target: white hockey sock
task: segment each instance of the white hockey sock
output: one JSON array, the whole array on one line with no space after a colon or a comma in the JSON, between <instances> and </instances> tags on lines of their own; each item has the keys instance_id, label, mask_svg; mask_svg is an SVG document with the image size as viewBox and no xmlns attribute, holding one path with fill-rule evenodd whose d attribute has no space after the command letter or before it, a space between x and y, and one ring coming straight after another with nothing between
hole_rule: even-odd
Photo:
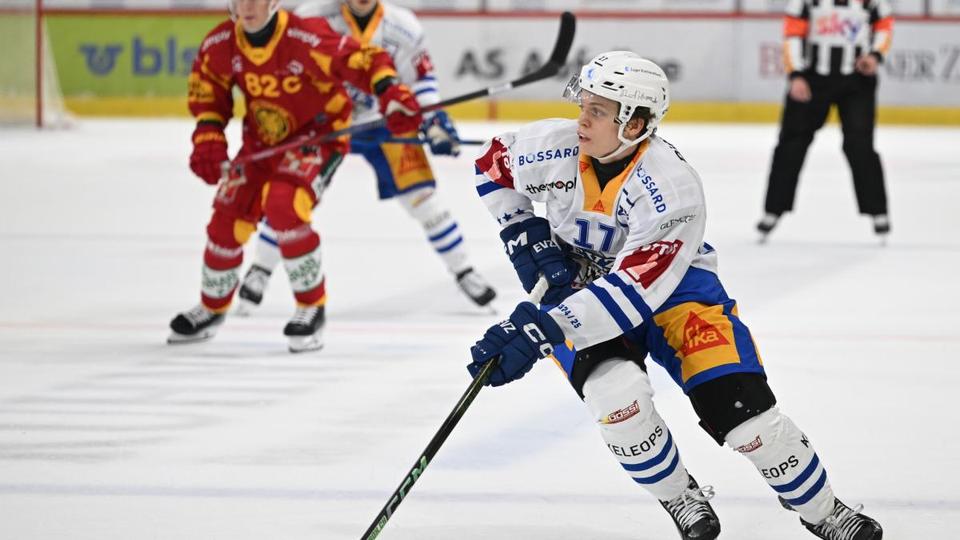
<instances>
[{"instance_id":1,"label":"white hockey sock","mask_svg":"<svg viewBox=\"0 0 960 540\"><path fill-rule=\"evenodd\" d=\"M423 188L398 196L397 199L403 208L416 220L421 224L433 248L443 261L451 273L458 274L469 267L468 256L459 227L449 211L441 206L432 188Z\"/></svg>"},{"instance_id":2,"label":"white hockey sock","mask_svg":"<svg viewBox=\"0 0 960 540\"><path fill-rule=\"evenodd\" d=\"M597 366L588 378L583 387L584 400L598 423L602 436L608 447L634 481L641 485L660 500L670 500L678 496L686 489L689 479L688 474L680 458L678 449L665 423L656 410L652 401L653 391L647 375L636 363L620 358L615 358L606 361Z\"/></svg>"},{"instance_id":3,"label":"white hockey sock","mask_svg":"<svg viewBox=\"0 0 960 540\"><path fill-rule=\"evenodd\" d=\"M738 426L725 437L727 444L750 460L762 474L769 485L808 522L817 523L826 518L834 508L834 496L824 468L809 440L789 418L781 413L776 406Z\"/></svg>"},{"instance_id":4,"label":"white hockey sock","mask_svg":"<svg viewBox=\"0 0 960 540\"><path fill-rule=\"evenodd\" d=\"M259 233L255 242L254 253L252 259L252 263L268 270L272 272L280 262L282 258L278 242L276 233L264 219L258 226Z\"/></svg>"}]
</instances>

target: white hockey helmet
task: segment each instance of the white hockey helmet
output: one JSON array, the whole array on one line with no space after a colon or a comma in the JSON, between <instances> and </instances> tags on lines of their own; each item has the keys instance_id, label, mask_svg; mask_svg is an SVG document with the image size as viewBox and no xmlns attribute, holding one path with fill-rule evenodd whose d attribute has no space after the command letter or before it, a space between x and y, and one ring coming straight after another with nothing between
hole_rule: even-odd
<instances>
[{"instance_id":1,"label":"white hockey helmet","mask_svg":"<svg viewBox=\"0 0 960 540\"><path fill-rule=\"evenodd\" d=\"M657 64L630 51L609 51L595 57L581 69L580 74L572 77L564 92L564 97L579 104L581 91L586 90L592 93L619 103L620 107L616 122L620 124L618 137L622 144L614 153L639 143L654 133L668 110L670 98L669 82L664 72ZM641 107L649 109L651 116L645 127L644 133L635 140L626 139L623 134L626 124L633 116L636 110Z\"/></svg>"},{"instance_id":2,"label":"white hockey helmet","mask_svg":"<svg viewBox=\"0 0 960 540\"><path fill-rule=\"evenodd\" d=\"M279 10L280 6L281 0L269 0L269 10L267 18L268 23L275 13ZM228 0L228 9L231 19L235 21L236 19L236 4L238 0Z\"/></svg>"}]
</instances>

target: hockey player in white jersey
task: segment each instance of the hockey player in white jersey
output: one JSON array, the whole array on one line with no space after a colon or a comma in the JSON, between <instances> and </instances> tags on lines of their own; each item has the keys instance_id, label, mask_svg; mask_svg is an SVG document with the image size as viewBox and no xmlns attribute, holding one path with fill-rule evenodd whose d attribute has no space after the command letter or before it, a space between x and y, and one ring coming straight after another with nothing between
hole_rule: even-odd
<instances>
[{"instance_id":1,"label":"hockey player in white jersey","mask_svg":"<svg viewBox=\"0 0 960 540\"><path fill-rule=\"evenodd\" d=\"M435 194L436 181L422 145L383 143L391 135L385 128L360 134L351 141L351 153L361 154L373 168L377 178L380 199L394 198L421 226L431 246L454 277L461 291L480 307L494 300L495 291L471 266L464 240L456 220ZM421 107L440 102L434 69L425 46L422 27L411 10L376 0L325 0L302 4L294 12L301 17L322 17L339 33L352 36L365 45L373 44L386 50L396 64L399 80L412 88ZM239 292L240 302L238 314L245 315L260 303L270 276L280 259L275 233L267 223L262 223L253 261L245 276ZM420 131L428 142L434 155L459 155L459 144L457 130L444 110L426 113ZM369 122L380 117L375 97L348 85L348 90L354 104L353 123ZM418 137L413 131L407 137Z\"/></svg>"},{"instance_id":2,"label":"hockey player in white jersey","mask_svg":"<svg viewBox=\"0 0 960 540\"><path fill-rule=\"evenodd\" d=\"M647 355L666 370L688 396L706 432L719 444L726 444L753 463L785 507L798 512L803 525L817 537L828 540L880 540L881 525L835 498L824 466L806 435L777 407L750 331L739 318L736 302L726 295L717 275L717 252L703 240L706 220L705 200L699 175L656 131L669 106L669 85L659 66L630 52L616 51L598 55L572 79L567 92L582 108L577 120L552 119L536 122L491 140L477 161L477 191L502 228L501 237L524 287L530 292L542 275L550 286L540 308L529 302L520 303L509 319L490 328L471 350L470 372L475 375L493 357L500 360L488 383L497 386L522 378L538 359L552 355L596 420L605 443L632 479L652 493L670 514L684 540L716 539L720 523L709 503L713 489L699 487L683 465L675 439L656 410L644 360ZM546 217L535 216L532 201L546 204Z\"/></svg>"}]
</instances>

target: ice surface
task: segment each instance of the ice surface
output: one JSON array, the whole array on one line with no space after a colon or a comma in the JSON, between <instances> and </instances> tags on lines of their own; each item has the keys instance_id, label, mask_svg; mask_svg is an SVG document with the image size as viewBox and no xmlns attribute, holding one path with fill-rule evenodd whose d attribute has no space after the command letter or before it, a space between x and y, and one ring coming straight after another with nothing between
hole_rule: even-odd
<instances>
[{"instance_id":1,"label":"ice surface","mask_svg":"<svg viewBox=\"0 0 960 540\"><path fill-rule=\"evenodd\" d=\"M0 130L0 539L147 539L344 539L359 538L467 385L467 347L523 297L490 219L474 192L469 150L459 159L434 159L443 198L456 212L478 269L500 289L499 316L475 310L459 293L415 225L393 202L377 202L372 174L359 158L350 157L337 174L319 213L329 292L327 348L319 354L289 355L281 330L293 307L285 280L275 278L261 311L253 319L229 319L214 341L199 346L166 346L168 319L197 302L200 262L212 190L188 172L189 121L84 121L71 131ZM956 389L960 387L957 269L960 265L960 130L882 127L877 139L888 177L893 232L888 247L880 248L866 217L858 216L836 125L822 130L808 156L795 213L786 216L765 247L754 236L777 126L669 124L660 130L701 173L709 201L708 240L719 250L722 279L757 340L781 406L813 440L838 494L849 504L862 502L894 540L952 538L960 515ZM656 502L626 476L603 444L580 402L551 363L542 361L522 382L483 392L381 535L385 539L661 540L677 538L672 523ZM670 425L687 465L701 483L716 486L715 506L729 540L811 539L744 458L718 446L701 431L686 399L657 366L652 367L658 407ZM505 125L462 124L464 138L492 135Z\"/></svg>"}]
</instances>

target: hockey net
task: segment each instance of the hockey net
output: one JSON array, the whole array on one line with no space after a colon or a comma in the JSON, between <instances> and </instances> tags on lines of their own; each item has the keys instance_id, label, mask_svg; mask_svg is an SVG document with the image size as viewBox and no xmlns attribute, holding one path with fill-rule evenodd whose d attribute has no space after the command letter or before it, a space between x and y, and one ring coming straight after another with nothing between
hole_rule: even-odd
<instances>
[{"instance_id":1,"label":"hockey net","mask_svg":"<svg viewBox=\"0 0 960 540\"><path fill-rule=\"evenodd\" d=\"M35 125L39 127L64 127L70 120L64 105L47 33L42 0L3 0L0 4L0 53L4 57L0 64L0 126L21 125Z\"/></svg>"}]
</instances>

